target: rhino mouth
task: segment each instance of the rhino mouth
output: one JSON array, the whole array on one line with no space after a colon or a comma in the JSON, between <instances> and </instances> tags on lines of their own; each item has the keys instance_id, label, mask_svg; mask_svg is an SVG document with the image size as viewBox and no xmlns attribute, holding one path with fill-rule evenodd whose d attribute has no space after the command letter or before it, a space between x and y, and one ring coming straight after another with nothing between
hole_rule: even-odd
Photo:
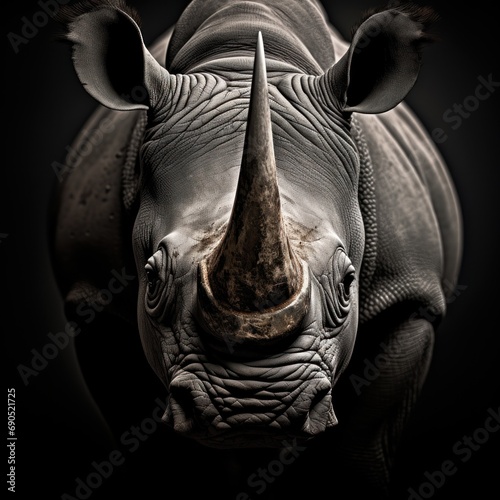
<instances>
[{"instance_id":1,"label":"rhino mouth","mask_svg":"<svg viewBox=\"0 0 500 500\"><path fill-rule=\"evenodd\" d=\"M220 448L247 447L279 447L286 438L305 440L310 439L337 424L332 402L332 382L333 370L327 368L317 352L302 352L291 347L287 352L257 360L242 362L211 362L201 355L190 355L184 364L176 372L170 383L168 403L163 419L178 433L208 446ZM335 343L331 343L330 348L335 350Z\"/></svg>"}]
</instances>

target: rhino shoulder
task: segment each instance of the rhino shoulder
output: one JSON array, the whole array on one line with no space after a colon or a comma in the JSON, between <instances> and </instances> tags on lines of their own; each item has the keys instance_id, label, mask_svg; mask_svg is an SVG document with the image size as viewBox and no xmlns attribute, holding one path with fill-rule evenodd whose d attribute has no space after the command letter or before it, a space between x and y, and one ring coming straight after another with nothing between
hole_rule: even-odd
<instances>
[{"instance_id":1,"label":"rhino shoulder","mask_svg":"<svg viewBox=\"0 0 500 500\"><path fill-rule=\"evenodd\" d=\"M424 311L429 317L438 318L445 314L446 297L454 291L460 264L462 239L461 232L461 222L457 199L450 176L438 151L419 122L409 109L403 104L388 112L378 115L357 115L355 121L368 158L364 165L361 154L362 168L371 168L372 174L371 182L360 183L360 200L366 204L366 186L370 187L373 197L364 215L367 238L367 271L362 275L361 284L360 317L363 322L399 303L415 303L417 311Z\"/></svg>"},{"instance_id":2,"label":"rhino shoulder","mask_svg":"<svg viewBox=\"0 0 500 500\"><path fill-rule=\"evenodd\" d=\"M145 126L145 115L144 111L118 112L99 107L83 127L70 148L62 172L63 178L57 190L54 201L55 221L52 230L51 247L57 280L65 301L68 317L75 319L85 311L99 311L103 309L128 319L128 311L135 311L135 299L136 275L131 246L131 238L134 215L136 185L138 180L137 156Z\"/></svg>"}]
</instances>

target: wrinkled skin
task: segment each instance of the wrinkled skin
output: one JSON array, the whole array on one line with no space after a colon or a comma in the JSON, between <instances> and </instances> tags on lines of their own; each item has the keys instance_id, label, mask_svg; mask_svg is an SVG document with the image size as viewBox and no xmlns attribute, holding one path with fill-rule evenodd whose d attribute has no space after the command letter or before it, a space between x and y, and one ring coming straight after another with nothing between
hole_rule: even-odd
<instances>
[{"instance_id":1,"label":"wrinkled skin","mask_svg":"<svg viewBox=\"0 0 500 500\"><path fill-rule=\"evenodd\" d=\"M396 445L427 373L435 334L429 316L438 319L444 314L446 293L451 293L459 269L461 240L458 204L442 161L420 125L401 102L417 78L420 57L417 48L424 24L413 16L393 10L371 17L358 28L350 48L328 27L315 3L291 2L283 11L270 1L268 6L233 2L232 6L194 2L186 11L174 34L167 33L153 53L161 63L167 44L166 70L143 47L137 26L126 13L107 8L71 17L68 37L73 43L75 68L86 89L105 106L121 111L112 117L124 138L117 144L105 141L95 156L73 169L62 190L55 247L66 283L61 287L73 311L83 301L98 300L101 278L96 266L76 271L88 248L111 268L118 268L130 249L130 240L123 241L123 226L132 225L132 248L138 275L137 321L146 358L169 392L165 421L179 433L214 447L281 446L284 438L312 438L337 425L336 462L359 481L359 491L384 498ZM277 338L245 338L237 330L211 332L200 313L200 263L214 254L227 232L240 174L249 109L257 30L264 36L272 133L282 216L291 251L302 264L310 283L307 311L290 334ZM101 190L100 151L111 154L122 146L134 160L140 180L132 190L114 194L127 208L117 222L101 221L99 206L91 217L72 201ZM365 361L384 355L385 362L374 382L356 386L351 377L362 372ZM253 313L269 313L279 309L289 298L270 295ZM87 223L105 227L94 241L77 237ZM107 309L125 318L131 312L117 300ZM127 65L112 66L117 45L127 56ZM146 99L138 102L123 96L145 88ZM132 128L137 136L132 142L127 135ZM117 160L116 171L129 167ZM101 47L111 47L104 59Z\"/></svg>"},{"instance_id":2,"label":"wrinkled skin","mask_svg":"<svg viewBox=\"0 0 500 500\"><path fill-rule=\"evenodd\" d=\"M310 78L297 75L273 78L269 70L275 144L284 214L293 249L308 262L314 285L313 305L294 339L270 357L266 346L254 347L251 359L234 361L230 355L212 357L203 343L201 328L196 321L196 263L209 254L229 217L238 174L250 85L250 81L240 82L236 89L231 83L209 74L196 74L191 77L195 101L185 103L205 126L190 125L167 111L160 125L148 132L143 148L143 168L150 179L141 196L141 204L134 229L134 250L138 267L149 259L159 279L151 292L143 273L139 296L145 296L144 308L139 308L141 331L149 358L173 395L172 411L168 417L179 432L192 432L202 438L207 431L238 432L240 426L252 428L249 438L255 443L255 436L274 430L312 435L335 423L331 405L331 388L350 356L357 329L357 285L354 279L348 292L340 289L340 280L361 267L363 228L356 195L358 168L354 145L340 119L328 111L310 88ZM319 181L314 188L318 195L312 204L308 196L311 181L296 173L296 165L307 164L313 150L319 156L308 172ZM193 415L186 415L175 399L176 395L200 399ZM304 145L290 165L290 143L299 142ZM308 118L307 108L313 99L321 115ZM353 222L348 231L342 230L344 209ZM246 349L228 336L228 351ZM310 143L304 142L303 129L312 130ZM338 129L338 135L332 139L326 128ZM209 424L208 428L196 429L195 421ZM215 434L209 441L226 438ZM234 399L233 390L237 391L238 405ZM331 163L340 167L332 172ZM219 87L219 92L206 90ZM165 358L158 361L160 351ZM318 415L330 415L326 420Z\"/></svg>"}]
</instances>

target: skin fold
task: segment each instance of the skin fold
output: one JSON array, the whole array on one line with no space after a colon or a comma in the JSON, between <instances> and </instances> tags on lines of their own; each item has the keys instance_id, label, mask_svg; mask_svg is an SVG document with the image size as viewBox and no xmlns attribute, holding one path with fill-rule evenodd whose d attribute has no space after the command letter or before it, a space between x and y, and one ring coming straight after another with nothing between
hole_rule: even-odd
<instances>
[{"instance_id":1,"label":"skin fold","mask_svg":"<svg viewBox=\"0 0 500 500\"><path fill-rule=\"evenodd\" d=\"M387 496L394 451L426 375L432 352L434 325L417 312L424 310L439 318L445 313L446 294L457 277L461 252L460 215L455 193L441 157L410 110L402 102L417 77L420 64L419 46L426 25L421 11L391 9L374 14L360 25L348 46L329 25L315 2L192 2L173 30L168 32L149 50L145 48L132 12L114 3L68 13L68 39L72 44L75 69L86 89L103 105L88 122L73 146L78 150L96 138L103 121L113 133L104 133L89 155L68 159L69 172L58 194L53 252L68 317L76 317L81 304L98 304L110 314L137 325L146 359L168 390L164 420L179 434L216 448L279 447L285 438L306 441L330 433L335 440L334 466L348 478L362 478L353 486L377 498ZM239 181L263 155L245 163L250 111L257 100L251 96L258 56L265 68L265 104L269 119L258 126L271 138L271 174L257 178L272 193L277 207L242 223L234 200L244 196ZM283 244L280 252L290 255L291 286L276 294L267 290L259 302L245 302L226 282L224 271L231 260L232 280L265 281L257 272L264 258L262 237L253 244L236 243L246 230L249 243L254 233ZM286 336L262 327L259 334L245 337L223 314L250 321L267 314L270 321L296 299L297 283L308 283L304 309ZM114 300L102 305L102 290L111 269L134 271L138 278ZM200 264L207 261L206 286L224 306L216 311L221 329L207 326L202 291ZM384 354L384 363L374 381L362 386L352 384L352 375L362 373L364 361ZM238 257L232 259L222 241L232 230ZM265 42L260 57L256 52L258 31ZM280 236L263 231L274 223ZM273 276L273 267L266 266L263 275ZM248 203L263 203L258 193ZM221 269L218 282L212 269ZM253 147L260 148L259 133Z\"/></svg>"}]
</instances>

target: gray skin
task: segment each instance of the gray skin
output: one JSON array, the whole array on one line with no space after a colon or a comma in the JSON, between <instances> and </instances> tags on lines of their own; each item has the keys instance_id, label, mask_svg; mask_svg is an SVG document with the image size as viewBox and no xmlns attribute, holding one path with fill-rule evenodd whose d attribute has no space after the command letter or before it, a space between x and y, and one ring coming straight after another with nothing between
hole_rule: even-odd
<instances>
[{"instance_id":1,"label":"gray skin","mask_svg":"<svg viewBox=\"0 0 500 500\"><path fill-rule=\"evenodd\" d=\"M358 28L349 47L328 24L319 6L312 2L202 2L195 0L181 17L174 32L169 31L148 51L143 45L139 29L124 7L108 5L72 15L68 27L76 71L87 91L106 107L95 112L74 145L74 151L90 145L90 153L67 159L69 171L59 193L54 241L56 267L70 317L77 317L83 303L99 304L111 270L129 266L133 250L139 285L101 308L133 322L136 318L130 300L135 295L140 336L146 357L168 390L168 406L163 419L179 433L214 447L280 446L285 438L310 439L337 425L336 457L373 494L386 492L396 445L425 378L432 353L435 321L445 314L446 297L456 282L461 256L461 224L455 193L441 157L414 115L401 103L418 76L423 23L415 13L393 10L373 15ZM250 341L237 331L212 332L199 318L199 263L213 255L227 232L242 162L258 31L264 39L272 133L283 224L293 255L304 264L310 284L306 315L298 319L292 334L283 338L276 334ZM378 376L356 391L347 374L382 356ZM268 313L280 308L283 300L270 297L251 314ZM338 381L347 392L345 408L337 408L334 389Z\"/></svg>"}]
</instances>

